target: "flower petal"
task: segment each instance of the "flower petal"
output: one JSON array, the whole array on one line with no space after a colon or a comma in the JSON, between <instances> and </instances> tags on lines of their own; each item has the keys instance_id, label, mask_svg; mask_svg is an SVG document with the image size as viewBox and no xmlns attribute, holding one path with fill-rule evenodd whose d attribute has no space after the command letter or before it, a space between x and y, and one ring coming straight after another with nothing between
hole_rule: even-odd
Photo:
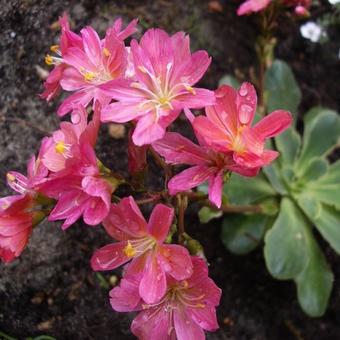
<instances>
[{"instance_id":1,"label":"flower petal","mask_svg":"<svg viewBox=\"0 0 340 340\"><path fill-rule=\"evenodd\" d=\"M142 298L146 303L151 304L158 302L164 295L166 291L167 286L166 277L165 273L161 265L158 263L157 258L154 253L150 251L148 256L146 262L142 278L140 282L139 293Z\"/></svg>"},{"instance_id":2,"label":"flower petal","mask_svg":"<svg viewBox=\"0 0 340 340\"><path fill-rule=\"evenodd\" d=\"M103 224L105 228L109 235L115 239L120 240L126 240L130 239L139 238L145 236L147 231L147 224L132 196L124 198L117 204L112 204L110 212L108 216L104 221Z\"/></svg>"},{"instance_id":3,"label":"flower petal","mask_svg":"<svg viewBox=\"0 0 340 340\"><path fill-rule=\"evenodd\" d=\"M152 144L152 147L163 157L164 157L167 163L175 164L179 164L202 165L207 164L210 160L208 153L201 147L195 144L188 139L182 136L181 134L173 132L169 132L161 139Z\"/></svg>"},{"instance_id":4,"label":"flower petal","mask_svg":"<svg viewBox=\"0 0 340 340\"><path fill-rule=\"evenodd\" d=\"M216 170L216 169L212 167L202 166L194 166L183 171L179 174L175 176L169 181L168 185L169 191L171 195L175 195L176 193L184 191L189 190L201 184L209 178Z\"/></svg>"},{"instance_id":5,"label":"flower petal","mask_svg":"<svg viewBox=\"0 0 340 340\"><path fill-rule=\"evenodd\" d=\"M178 340L205 340L205 336L204 332L200 326L194 321L192 319L183 309L176 309L173 314L174 316L174 321L175 329L177 337Z\"/></svg>"},{"instance_id":6,"label":"flower petal","mask_svg":"<svg viewBox=\"0 0 340 340\"><path fill-rule=\"evenodd\" d=\"M170 228L172 222L174 217L174 209L167 206L163 204L157 204L153 210L150 217L148 225L148 231L160 244L163 243L166 238Z\"/></svg>"},{"instance_id":7,"label":"flower petal","mask_svg":"<svg viewBox=\"0 0 340 340\"><path fill-rule=\"evenodd\" d=\"M240 123L244 125L250 126L254 118L256 110L257 102L257 96L256 91L253 85L246 82L241 85L237 96L236 101L238 112L238 118Z\"/></svg>"},{"instance_id":8,"label":"flower petal","mask_svg":"<svg viewBox=\"0 0 340 340\"><path fill-rule=\"evenodd\" d=\"M91 259L91 266L93 271L99 271L112 270L122 265L132 259L125 254L124 250L128 244L127 240L121 242L119 242L107 245L95 251Z\"/></svg>"},{"instance_id":9,"label":"flower petal","mask_svg":"<svg viewBox=\"0 0 340 340\"><path fill-rule=\"evenodd\" d=\"M192 275L193 269L191 258L189 253L187 249L182 246L174 244L167 245L162 245L159 250L159 260L162 264L164 270L177 280L182 280L186 279Z\"/></svg>"},{"instance_id":10,"label":"flower petal","mask_svg":"<svg viewBox=\"0 0 340 340\"><path fill-rule=\"evenodd\" d=\"M209 179L209 200L219 208L221 207L222 201L223 178L223 171L222 171L213 176L212 175Z\"/></svg>"},{"instance_id":11,"label":"flower petal","mask_svg":"<svg viewBox=\"0 0 340 340\"><path fill-rule=\"evenodd\" d=\"M266 116L262 119L253 127L253 131L258 135L260 139L264 140L275 136L281 133L291 125L292 121L292 117L290 113L286 111L282 110L276 110Z\"/></svg>"}]
</instances>

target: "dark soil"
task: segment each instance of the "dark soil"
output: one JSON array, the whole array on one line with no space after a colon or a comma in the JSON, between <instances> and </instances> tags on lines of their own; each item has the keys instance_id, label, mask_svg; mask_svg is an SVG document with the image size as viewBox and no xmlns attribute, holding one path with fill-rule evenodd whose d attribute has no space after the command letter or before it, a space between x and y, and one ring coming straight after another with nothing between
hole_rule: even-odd
<instances>
[{"instance_id":1,"label":"dark soil","mask_svg":"<svg viewBox=\"0 0 340 340\"><path fill-rule=\"evenodd\" d=\"M100 1L88 0L72 1L2 0L0 4L0 25L1 29L0 50L0 167L1 179L0 189L2 196L9 193L4 181L6 172L13 169L25 171L26 161L38 149L40 137L57 127L58 120L55 114L56 102L48 104L37 97L43 88L36 66L44 67L43 58L50 45L55 44L58 34L54 24L60 14L65 10L69 13L76 29L89 24L102 33L116 17L121 16L127 21L138 16L142 30L152 26L160 26L171 32L182 30L190 33L193 49L206 48L213 57L213 63L203 82L204 86L214 88L222 75L227 73L236 74L240 80L249 80L256 57L253 44L257 33L254 17L238 18L235 13L237 2L223 1L223 12L208 12L208 1L198 0ZM20 258L9 265L0 265L0 331L18 339L45 334L61 339L133 339L128 327L134 315L114 313L108 303L108 289L88 266L92 251L111 241L100 227L90 228L79 223L63 233L58 224L44 223L34 231L29 245ZM324 250L335 274L335 282L330 305L324 317L317 319L308 318L299 308L293 283L276 281L266 272L261 249L243 257L233 256L224 249L219 237L221 224L217 221L201 226L196 217L197 210L194 206L187 212L189 232L203 242L210 265L211 276L224 291L218 314L221 327L219 331L208 335L208 339L259 339L340 340L340 259L324 244ZM298 26L285 18L278 29L279 42L276 55L291 64L303 92L301 112L318 103L339 110L339 90L340 66L338 56L340 31L334 26L330 31L331 40L323 45L310 43L299 35ZM126 172L126 139L115 140L107 135L105 126L98 148L100 159L117 171ZM326 2L316 10L316 17L331 8ZM152 184L157 186L159 174L154 170ZM104 274L105 279L112 280L119 272Z\"/></svg>"}]
</instances>

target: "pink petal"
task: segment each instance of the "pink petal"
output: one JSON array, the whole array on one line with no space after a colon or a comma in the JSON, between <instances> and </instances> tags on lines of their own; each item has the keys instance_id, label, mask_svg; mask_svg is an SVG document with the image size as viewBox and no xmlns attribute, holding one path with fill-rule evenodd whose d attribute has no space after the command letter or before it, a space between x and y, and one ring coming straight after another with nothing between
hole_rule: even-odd
<instances>
[{"instance_id":1,"label":"pink petal","mask_svg":"<svg viewBox=\"0 0 340 340\"><path fill-rule=\"evenodd\" d=\"M216 331L219 327L217 320L215 307L207 306L203 307L205 308L192 308L189 310L187 312L190 318L192 318L201 328L206 330L209 331Z\"/></svg>"},{"instance_id":2,"label":"pink petal","mask_svg":"<svg viewBox=\"0 0 340 340\"><path fill-rule=\"evenodd\" d=\"M133 311L139 309L141 301L138 290L140 277L132 276L126 276L120 281L120 285L112 289L109 294L110 296L110 303L112 307L115 311L122 312L128 312Z\"/></svg>"},{"instance_id":3,"label":"pink petal","mask_svg":"<svg viewBox=\"0 0 340 340\"><path fill-rule=\"evenodd\" d=\"M249 14L253 12L258 12L262 10L268 6L271 1L272 0L247 0L239 7L237 11L237 15L241 16L242 15Z\"/></svg>"},{"instance_id":4,"label":"pink petal","mask_svg":"<svg viewBox=\"0 0 340 340\"><path fill-rule=\"evenodd\" d=\"M63 89L67 91L73 91L78 90L84 87L86 87L87 83L85 82L84 77L80 74L78 70L72 67L69 67L64 70L63 75L60 81L60 84Z\"/></svg>"},{"instance_id":5,"label":"pink petal","mask_svg":"<svg viewBox=\"0 0 340 340\"><path fill-rule=\"evenodd\" d=\"M206 89L198 88L194 88L195 93L189 93L178 95L175 99L180 102L181 106L184 108L192 108L190 109L201 108L206 106L213 105L215 102L215 96L214 92Z\"/></svg>"},{"instance_id":6,"label":"pink petal","mask_svg":"<svg viewBox=\"0 0 340 340\"><path fill-rule=\"evenodd\" d=\"M140 339L151 340L158 340L162 339L167 340L174 339L173 335L173 331L172 324L169 317L168 312L165 311L163 306L158 308L150 308L139 313L133 321L131 325L131 329L132 333Z\"/></svg>"},{"instance_id":7,"label":"pink petal","mask_svg":"<svg viewBox=\"0 0 340 340\"><path fill-rule=\"evenodd\" d=\"M108 194L108 200L107 198L106 203L103 199L99 198L92 198L88 199L87 204L84 208L83 218L85 223L92 226L100 224L108 215L109 211L108 205L110 197Z\"/></svg>"},{"instance_id":8,"label":"pink petal","mask_svg":"<svg viewBox=\"0 0 340 340\"><path fill-rule=\"evenodd\" d=\"M239 89L236 101L238 112L238 119L241 124L250 126L254 118L256 112L257 100L257 95L254 86L249 83L243 83Z\"/></svg>"},{"instance_id":9,"label":"pink petal","mask_svg":"<svg viewBox=\"0 0 340 340\"><path fill-rule=\"evenodd\" d=\"M76 92L64 100L62 104L58 107L57 113L60 117L65 115L80 105L87 107L87 106L93 98L93 89L91 88L86 88L77 92Z\"/></svg>"},{"instance_id":10,"label":"pink petal","mask_svg":"<svg viewBox=\"0 0 340 340\"><path fill-rule=\"evenodd\" d=\"M84 49L87 56L93 65L100 65L101 63L102 57L101 42L99 37L97 33L93 28L88 26L80 31L82 36Z\"/></svg>"},{"instance_id":11,"label":"pink petal","mask_svg":"<svg viewBox=\"0 0 340 340\"><path fill-rule=\"evenodd\" d=\"M115 22L114 27L115 28L119 39L124 40L131 35L137 31L137 27L136 26L138 22L138 19L136 19L132 20L124 30L120 31L121 27L121 23L120 26L118 20L122 20L121 19L117 19L116 22L117 22L117 26ZM119 30L118 28L119 26Z\"/></svg>"},{"instance_id":12,"label":"pink petal","mask_svg":"<svg viewBox=\"0 0 340 340\"><path fill-rule=\"evenodd\" d=\"M174 316L174 321L175 329L177 337L177 340L205 340L205 336L204 332L200 326L195 322L194 322L188 314L182 309L176 309L173 314Z\"/></svg>"},{"instance_id":13,"label":"pink petal","mask_svg":"<svg viewBox=\"0 0 340 340\"><path fill-rule=\"evenodd\" d=\"M281 133L285 130L291 125L292 121L292 117L290 113L286 111L282 110L277 110L262 118L253 128L253 129L260 139L264 140L275 136Z\"/></svg>"},{"instance_id":14,"label":"pink petal","mask_svg":"<svg viewBox=\"0 0 340 340\"><path fill-rule=\"evenodd\" d=\"M193 270L191 258L189 253L187 249L182 246L174 244L167 245L162 245L159 250L159 260L161 263L164 270L177 280L182 280L186 279L192 275Z\"/></svg>"},{"instance_id":15,"label":"pink petal","mask_svg":"<svg viewBox=\"0 0 340 340\"><path fill-rule=\"evenodd\" d=\"M180 64L175 71L173 76L173 80L177 81L181 79L190 85L196 84L203 76L207 70L211 62L211 58L206 51L197 51L193 53L190 59L184 60L179 60ZM174 47L176 52L177 47L178 46ZM186 49L186 46L183 47Z\"/></svg>"},{"instance_id":16,"label":"pink petal","mask_svg":"<svg viewBox=\"0 0 340 340\"><path fill-rule=\"evenodd\" d=\"M173 132L169 132L161 139L152 144L152 147L163 157L164 157L167 163L176 164L203 165L210 162L210 158L207 152L203 149L178 133Z\"/></svg>"},{"instance_id":17,"label":"pink petal","mask_svg":"<svg viewBox=\"0 0 340 340\"><path fill-rule=\"evenodd\" d=\"M161 120L157 120L154 114L150 113L138 119L138 121L132 137L134 144L140 146L150 144L163 137L165 133L165 127L163 125Z\"/></svg>"},{"instance_id":18,"label":"pink petal","mask_svg":"<svg viewBox=\"0 0 340 340\"><path fill-rule=\"evenodd\" d=\"M206 144L212 146L216 147L222 151L230 151L232 143L230 138L228 137L227 133L218 126L211 122L208 118L203 116L200 116L194 119L193 126L196 134L203 138Z\"/></svg>"},{"instance_id":19,"label":"pink petal","mask_svg":"<svg viewBox=\"0 0 340 340\"><path fill-rule=\"evenodd\" d=\"M174 217L174 209L162 204L157 204L153 210L150 217L148 225L148 231L160 244L163 243L166 238L170 228L172 222Z\"/></svg>"},{"instance_id":20,"label":"pink petal","mask_svg":"<svg viewBox=\"0 0 340 340\"><path fill-rule=\"evenodd\" d=\"M133 103L115 102L109 105L108 105L102 109L101 114L101 122L108 122L125 123L133 120L146 113L141 110L139 104Z\"/></svg>"},{"instance_id":21,"label":"pink petal","mask_svg":"<svg viewBox=\"0 0 340 340\"><path fill-rule=\"evenodd\" d=\"M63 57L64 61L71 66L72 66L79 70L85 70L88 72L95 72L96 70L96 64L93 64L87 55L82 49L74 47L69 47L71 48L68 48L66 53Z\"/></svg>"},{"instance_id":22,"label":"pink petal","mask_svg":"<svg viewBox=\"0 0 340 340\"><path fill-rule=\"evenodd\" d=\"M223 178L223 171L222 171L213 176L212 175L209 179L209 200L219 208L221 207L222 201Z\"/></svg>"},{"instance_id":23,"label":"pink petal","mask_svg":"<svg viewBox=\"0 0 340 340\"><path fill-rule=\"evenodd\" d=\"M163 30L157 28L155 29L152 28L146 31L142 37L140 41L140 46L148 57L152 65L154 71L156 75L162 75L166 73L168 64L172 64L174 57L174 53L169 35Z\"/></svg>"},{"instance_id":24,"label":"pink petal","mask_svg":"<svg viewBox=\"0 0 340 340\"><path fill-rule=\"evenodd\" d=\"M210 168L206 166L194 166L190 168L183 171L179 174L175 176L169 181L168 185L169 191L171 195L175 195L176 193L184 191L189 190L201 184L209 178L216 170L215 168Z\"/></svg>"},{"instance_id":25,"label":"pink petal","mask_svg":"<svg viewBox=\"0 0 340 340\"><path fill-rule=\"evenodd\" d=\"M107 245L95 251L91 259L91 266L93 271L99 271L112 270L122 265L131 260L131 257L126 256L124 250L127 245L128 245L127 241L119 242Z\"/></svg>"},{"instance_id":26,"label":"pink petal","mask_svg":"<svg viewBox=\"0 0 340 340\"><path fill-rule=\"evenodd\" d=\"M146 262L142 278L140 284L139 289L139 293L143 300L148 304L152 304L159 301L164 295L166 291L167 286L166 277L165 273L162 267L158 262L156 257L154 256L153 252L150 251Z\"/></svg>"},{"instance_id":27,"label":"pink petal","mask_svg":"<svg viewBox=\"0 0 340 340\"><path fill-rule=\"evenodd\" d=\"M147 224L132 196L121 199L120 204L112 205L110 212L108 216L105 220L103 224L106 230L110 236L118 240L126 240L136 238L140 238L145 236L147 231Z\"/></svg>"}]
</instances>

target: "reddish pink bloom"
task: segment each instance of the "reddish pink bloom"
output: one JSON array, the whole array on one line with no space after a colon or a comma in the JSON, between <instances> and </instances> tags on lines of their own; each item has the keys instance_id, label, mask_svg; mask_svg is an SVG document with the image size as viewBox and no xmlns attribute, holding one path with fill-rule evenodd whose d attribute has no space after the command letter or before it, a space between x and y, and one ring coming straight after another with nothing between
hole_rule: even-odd
<instances>
[{"instance_id":1,"label":"reddish pink bloom","mask_svg":"<svg viewBox=\"0 0 340 340\"><path fill-rule=\"evenodd\" d=\"M267 7L271 2L271 0L247 0L239 7L237 11L237 15L241 16L242 15L248 14L261 11Z\"/></svg>"},{"instance_id":2,"label":"reddish pink bloom","mask_svg":"<svg viewBox=\"0 0 340 340\"><path fill-rule=\"evenodd\" d=\"M259 12L263 10L269 6L271 4L272 0L247 0L243 3L242 3L240 7L238 8L237 13L239 16L254 13ZM294 7L295 9L295 14L299 16L306 16L309 14L308 10L311 4L311 0L281 0L280 2L285 6L290 7Z\"/></svg>"},{"instance_id":3,"label":"reddish pink bloom","mask_svg":"<svg viewBox=\"0 0 340 340\"><path fill-rule=\"evenodd\" d=\"M91 225L96 225L102 222L103 219L107 217L110 209L112 192L114 191L114 184L101 175L93 148L90 144L86 143L79 144L79 157L66 160L65 165L65 169L49 176L46 181L38 186L39 191L51 198L59 200L49 216L49 220L52 221L66 219L62 226L63 230L67 228L82 216L86 224Z\"/></svg>"},{"instance_id":4,"label":"reddish pink bloom","mask_svg":"<svg viewBox=\"0 0 340 340\"><path fill-rule=\"evenodd\" d=\"M150 144L154 141L163 137L166 129L177 117L184 108L200 108L214 103L214 92L204 89L191 87L200 80L210 64L211 60L206 51L199 51L191 54L189 46L189 38L182 31L170 36L164 31L159 29L150 29L143 36L139 44L134 39L131 43L131 50L136 80L125 80L113 81L102 87L111 97L117 101L105 107L102 112L102 121L110 121L122 123L137 119L137 124L133 136L133 140L136 145Z\"/></svg>"},{"instance_id":5,"label":"reddish pink bloom","mask_svg":"<svg viewBox=\"0 0 340 340\"><path fill-rule=\"evenodd\" d=\"M203 143L205 142L200 140L200 145L195 144L186 138L177 133L171 132L167 132L164 138L152 144L153 148L162 156L164 157L167 163L174 164L187 164L192 166L171 179L168 184L169 191L171 195L194 188L206 181L209 180L209 200L218 207L221 207L221 202L223 183L223 174L227 171L234 171L246 176L256 176L258 168L250 169L246 169L237 165L234 161L230 152L226 153L216 152Z\"/></svg>"},{"instance_id":6,"label":"reddish pink bloom","mask_svg":"<svg viewBox=\"0 0 340 340\"><path fill-rule=\"evenodd\" d=\"M88 143L94 147L95 145L100 123L99 117L100 113L100 108L97 102L95 105L95 112L92 120L88 125L88 115L84 107L80 106L75 109L72 114L72 123L68 122L61 122L60 129L54 132L52 137L48 137L47 145L42 156L42 161L46 168L53 172L57 172L65 169L66 160L74 158L80 157L80 150L79 145L82 143Z\"/></svg>"},{"instance_id":7,"label":"reddish pink bloom","mask_svg":"<svg viewBox=\"0 0 340 340\"><path fill-rule=\"evenodd\" d=\"M193 339L198 340L205 340L204 330L211 331L215 331L218 327L215 308L219 303L221 295L221 291L208 276L208 269L206 263L200 257L193 257L193 274L187 279L177 281L168 276L168 284L166 292L163 297L158 303L150 304L146 304L141 301L138 292L138 281L135 277L127 276L122 279L120 286L115 288L110 292L111 304L114 310L121 311L129 311L142 310L133 321L131 327L132 332L140 339L158 340L159 339L170 340L174 339L183 340Z\"/></svg>"},{"instance_id":8,"label":"reddish pink bloom","mask_svg":"<svg viewBox=\"0 0 340 340\"><path fill-rule=\"evenodd\" d=\"M278 152L264 149L266 139L273 137L281 133L291 125L292 118L289 112L278 109L265 117L252 127L251 126L255 114L257 102L256 92L253 86L248 83L243 83L238 92L229 86L222 86L216 92L217 104L206 108L206 117L202 116L195 118L193 125L196 132L204 139L205 143L217 151L224 152L232 152L234 162L241 168L248 170L261 167L269 164L278 156Z\"/></svg>"},{"instance_id":9,"label":"reddish pink bloom","mask_svg":"<svg viewBox=\"0 0 340 340\"><path fill-rule=\"evenodd\" d=\"M32 231L33 215L32 211L33 199L31 195L27 194L28 195L22 195L10 196L0 199L0 258L7 263L12 261L16 257L20 256L20 255L27 244Z\"/></svg>"},{"instance_id":10,"label":"reddish pink bloom","mask_svg":"<svg viewBox=\"0 0 340 340\"><path fill-rule=\"evenodd\" d=\"M188 251L182 246L171 244L163 244L168 234L173 218L173 209L161 204L156 205L151 215L148 223L146 222L132 196L122 199L120 203L116 205L112 205L110 213L108 217L103 223L106 230L113 238L121 242L110 244L96 251L91 259L91 263L93 270L111 270L132 260L128 268L129 275L137 275L141 273L141 279L139 285L139 292L144 301L148 303L153 303L160 300L166 291L166 272L179 281L189 277L192 273L192 264Z\"/></svg>"},{"instance_id":11,"label":"reddish pink bloom","mask_svg":"<svg viewBox=\"0 0 340 340\"><path fill-rule=\"evenodd\" d=\"M58 57L54 57L47 55L45 59L46 63L50 65L55 63L56 67L52 70L44 84L45 91L40 96L48 101L49 101L55 97L61 90L60 81L63 77L63 73L67 65L63 62L62 57L66 52L69 47L82 47L82 41L80 36L72 32L70 29L66 12L65 14L59 18L59 23L61 27L60 45L55 45L51 46L51 51L57 53Z\"/></svg>"},{"instance_id":12,"label":"reddish pink bloom","mask_svg":"<svg viewBox=\"0 0 340 340\"><path fill-rule=\"evenodd\" d=\"M113 79L124 77L127 66L127 53L123 40L136 31L136 27L137 20L132 21L125 30L121 31L122 22L119 18L112 27L107 30L105 38L101 40L95 30L91 27L87 27L81 30L81 36L71 32L65 16L61 19L62 32L60 50L58 46L52 46L51 49L58 54L58 58L48 55L45 59L48 64L55 64L56 68L52 72L45 85L46 90L42 96L50 100L58 90L60 85L65 91L76 92L65 100L58 110L58 114L62 116L72 110L75 106L80 105L87 106L92 100L99 101L103 106L111 100L100 88L99 86Z\"/></svg>"}]
</instances>

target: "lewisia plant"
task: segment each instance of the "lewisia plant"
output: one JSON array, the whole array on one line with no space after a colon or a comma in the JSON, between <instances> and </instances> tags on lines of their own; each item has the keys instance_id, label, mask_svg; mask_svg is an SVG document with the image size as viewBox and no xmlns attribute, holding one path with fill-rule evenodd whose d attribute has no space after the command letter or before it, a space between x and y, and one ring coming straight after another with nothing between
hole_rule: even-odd
<instances>
[{"instance_id":1,"label":"lewisia plant","mask_svg":"<svg viewBox=\"0 0 340 340\"><path fill-rule=\"evenodd\" d=\"M232 172L247 176L255 176L263 166L270 164L279 155L276 151L264 149L266 140L283 132L291 123L290 113L281 110L275 111L252 126L257 104L256 91L250 83L244 83L238 91L228 86L223 86L214 91L196 86L212 62L206 51L191 52L189 37L181 31L170 36L161 29L148 29L137 42L126 43L126 39L137 31L137 19L123 28L122 20L118 19L106 32L102 40L92 27L83 28L79 34L72 31L65 14L60 20L61 34L59 46L51 46L54 56L46 55L45 62L53 67L45 83L41 97L51 101L61 90L73 93L62 102L57 112L59 116L70 114L51 135L44 138L37 157L33 156L28 163L27 176L11 170L7 175L7 183L18 194L0 199L0 258L7 263L20 256L27 244L34 227L47 217L49 221L63 220L62 227L64 231L81 218L88 226L96 226L102 223L105 231L115 241L94 251L91 261L93 271L108 271L123 266L123 276L119 285L110 292L111 307L118 312L139 311L130 328L139 339L205 339L204 331L213 331L218 328L216 309L222 292L208 276L208 266L200 245L185 232L185 208L196 198L194 188L206 181L209 185L208 201L220 209L222 204L222 189ZM98 158L95 150L101 122L129 123L129 140L127 150L129 176L124 176L105 166ZM164 190L152 192L146 185L148 154L165 173ZM193 142L177 132L172 132L167 129L183 111L195 133L198 142ZM147 222L139 208L142 204L150 207L143 212L152 211ZM189 167L174 175L174 165L185 165ZM194 116L190 109L205 109L205 115Z\"/></svg>"}]
</instances>

